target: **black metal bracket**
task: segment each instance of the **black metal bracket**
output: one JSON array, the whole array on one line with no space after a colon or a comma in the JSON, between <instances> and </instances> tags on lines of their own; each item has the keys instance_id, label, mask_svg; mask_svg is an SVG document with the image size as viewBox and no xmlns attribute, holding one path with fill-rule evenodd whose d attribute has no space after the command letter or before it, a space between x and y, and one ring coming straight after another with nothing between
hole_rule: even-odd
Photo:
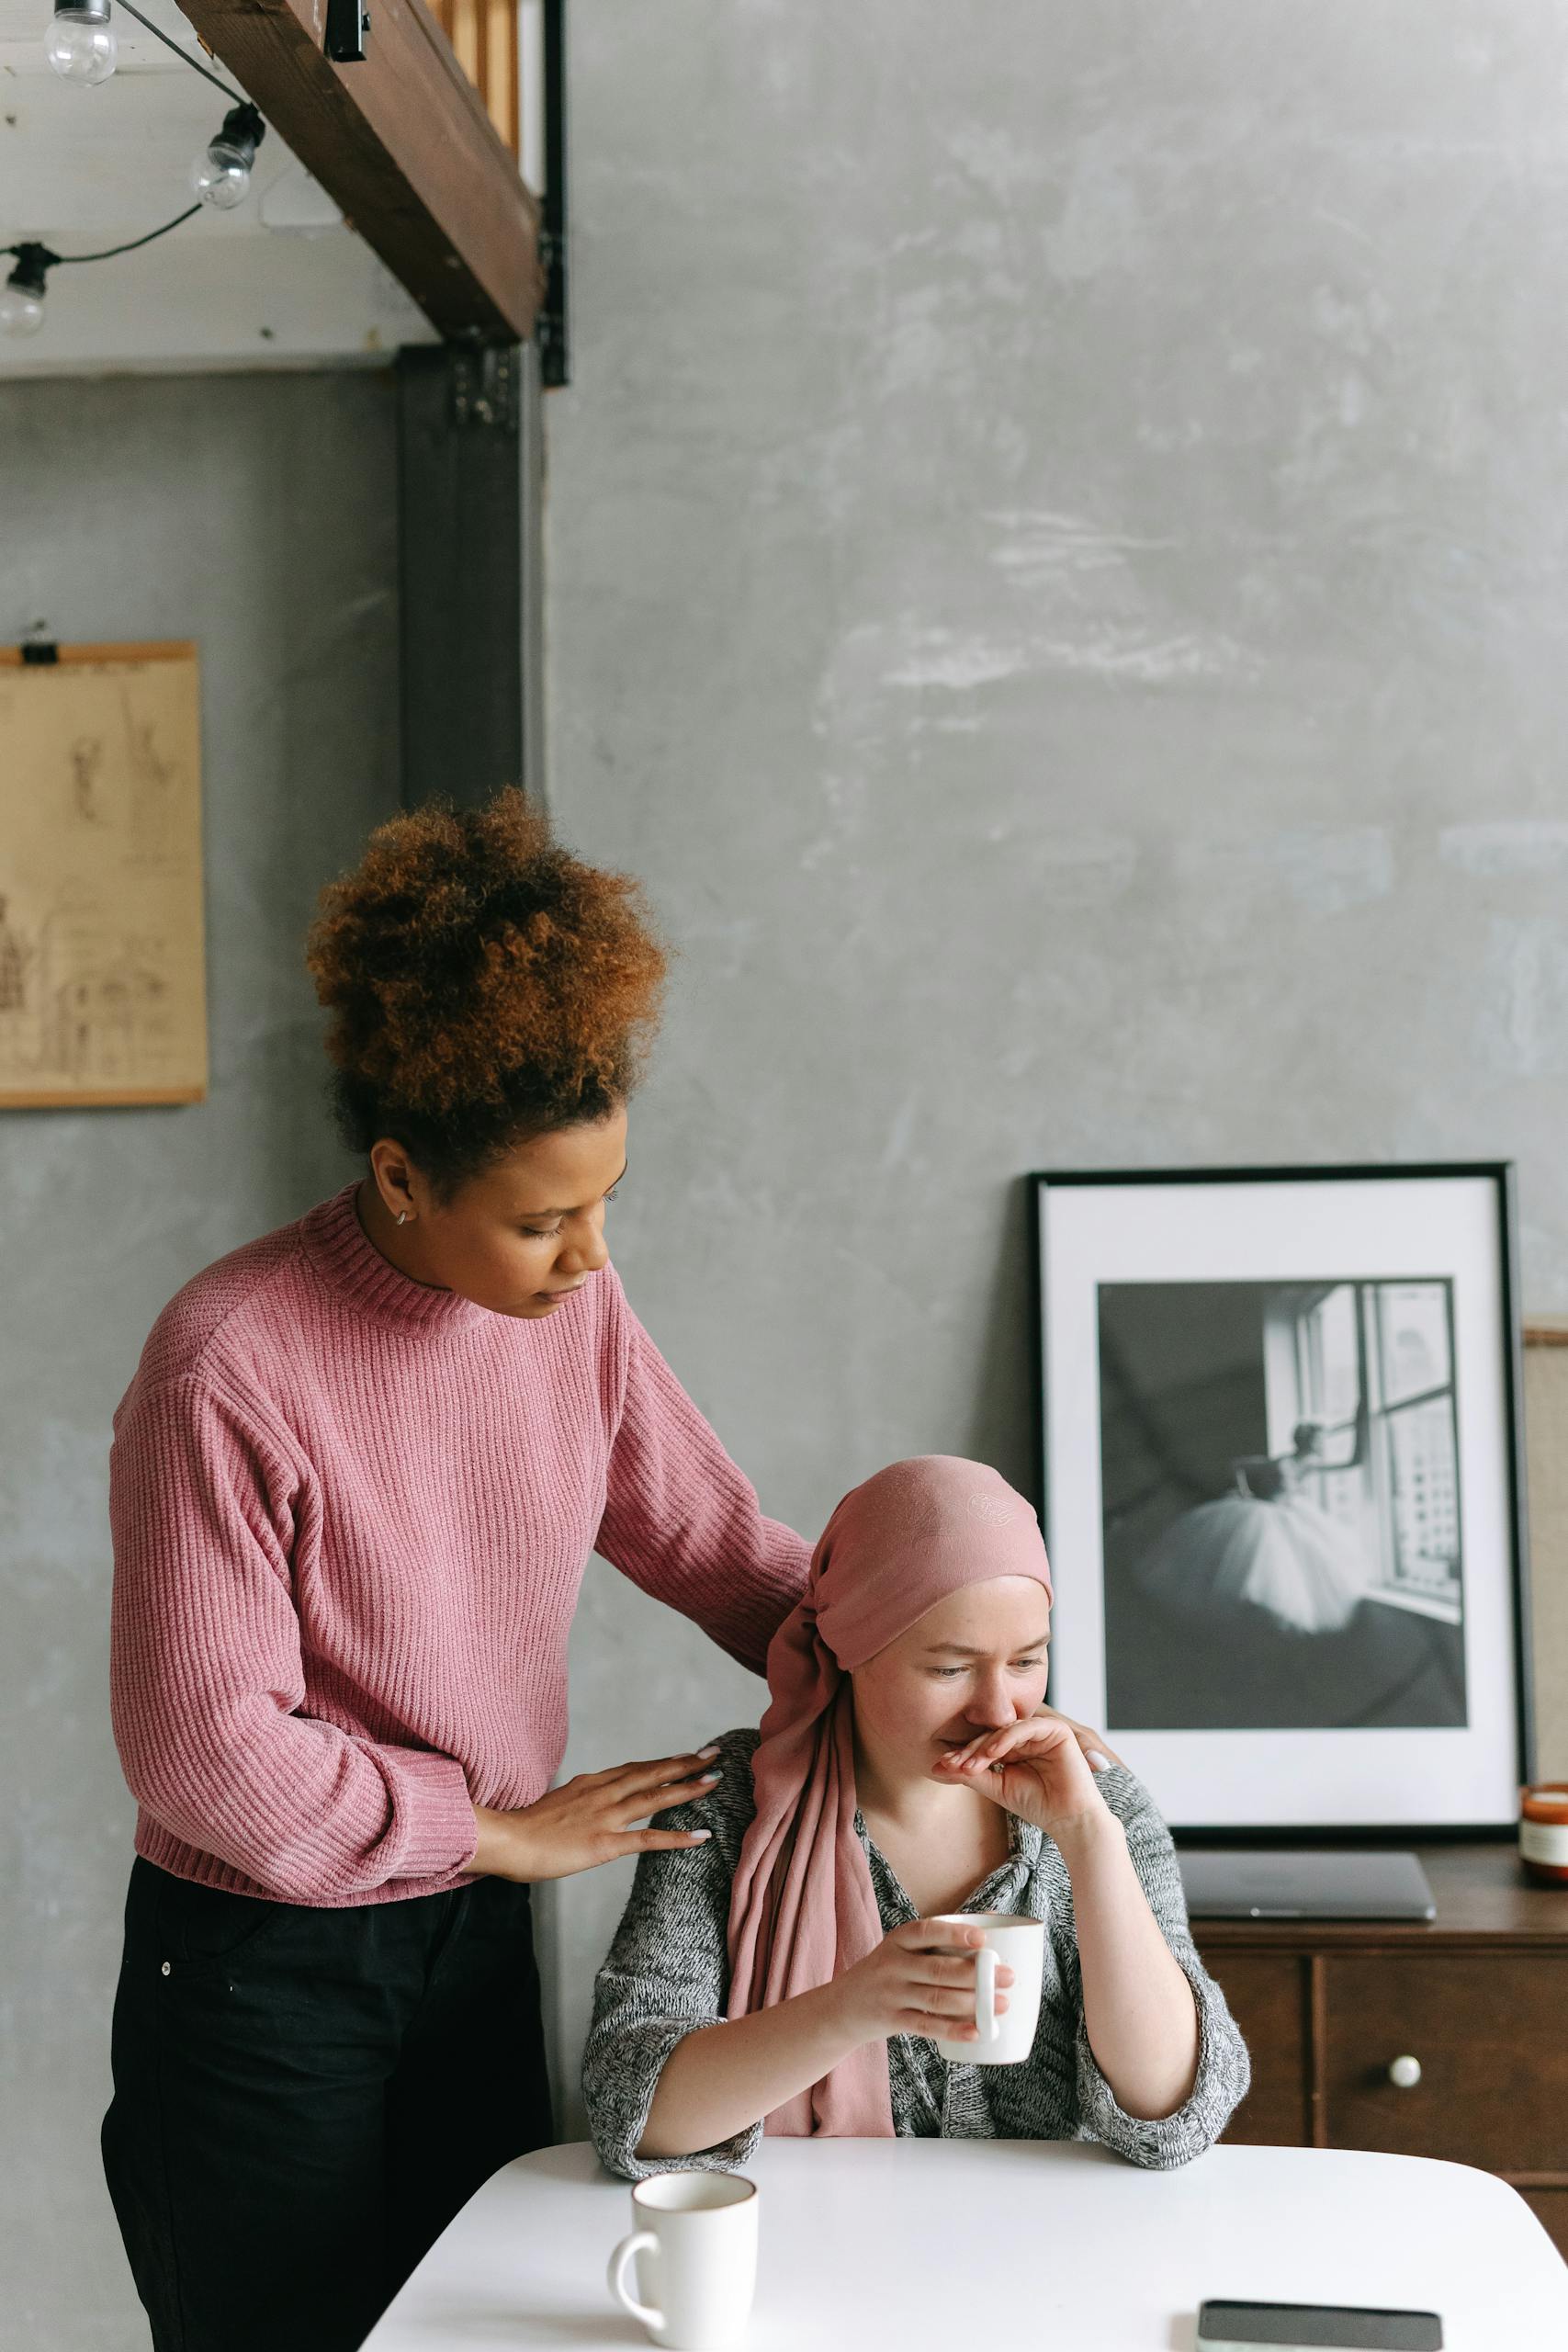
<instances>
[{"instance_id":1,"label":"black metal bracket","mask_svg":"<svg viewBox=\"0 0 1568 2352\"><path fill-rule=\"evenodd\" d=\"M451 346L450 420L456 429L493 428L514 436L519 429L521 410L517 347L513 345L490 345L475 347Z\"/></svg>"},{"instance_id":2,"label":"black metal bracket","mask_svg":"<svg viewBox=\"0 0 1568 2352\"><path fill-rule=\"evenodd\" d=\"M370 21L368 8L363 0L328 0L324 49L328 57L338 62L362 62L366 55Z\"/></svg>"},{"instance_id":3,"label":"black metal bracket","mask_svg":"<svg viewBox=\"0 0 1568 2352\"><path fill-rule=\"evenodd\" d=\"M568 222L566 0L543 0L544 192L542 200L539 253L546 277L545 292L536 322L541 383L547 389L561 388L570 382L568 284Z\"/></svg>"}]
</instances>

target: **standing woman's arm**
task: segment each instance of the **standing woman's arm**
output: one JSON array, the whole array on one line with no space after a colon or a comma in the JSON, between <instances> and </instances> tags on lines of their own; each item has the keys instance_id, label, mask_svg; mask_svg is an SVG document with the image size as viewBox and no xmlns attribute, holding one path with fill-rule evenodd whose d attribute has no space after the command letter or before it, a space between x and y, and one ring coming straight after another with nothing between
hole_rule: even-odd
<instances>
[{"instance_id":1,"label":"standing woman's arm","mask_svg":"<svg viewBox=\"0 0 1568 2352\"><path fill-rule=\"evenodd\" d=\"M196 1374L135 1388L118 1417L109 1476L115 1566L111 1646L111 1711L125 1777L139 1804L166 1830L288 1902L350 1904L393 1882L441 1880L465 1869L526 1881L554 1878L629 1854L687 1846L690 1837L637 1828L655 1808L700 1795L705 1760L684 1755L582 1775L517 1812L476 1811L463 1767L451 1757L411 1745L376 1741L299 1712L307 1698L295 1594L318 1570L319 1506L311 1475L259 1400L244 1400Z\"/></svg>"},{"instance_id":2,"label":"standing woman's arm","mask_svg":"<svg viewBox=\"0 0 1568 2352\"><path fill-rule=\"evenodd\" d=\"M628 1305L613 1269L605 1269L611 1342L622 1376L609 1462L606 1502L595 1548L639 1588L694 1620L719 1645L752 1670L761 1671L772 1635L802 1597L811 1549L791 1528L763 1516L754 1489L669 1368Z\"/></svg>"},{"instance_id":3,"label":"standing woman's arm","mask_svg":"<svg viewBox=\"0 0 1568 2352\"><path fill-rule=\"evenodd\" d=\"M305 1698L295 1586L312 1572L320 1510L310 1475L261 1407L196 1374L144 1386L138 1381L118 1416L110 1464L110 1512L115 1560L111 1643L111 1702L115 1735L129 1788L159 1824L286 1901L344 1904L395 1880L435 1877L460 1869L474 1856L477 1825L462 1767L447 1756L346 1736L330 1724L298 1713Z\"/></svg>"}]
</instances>

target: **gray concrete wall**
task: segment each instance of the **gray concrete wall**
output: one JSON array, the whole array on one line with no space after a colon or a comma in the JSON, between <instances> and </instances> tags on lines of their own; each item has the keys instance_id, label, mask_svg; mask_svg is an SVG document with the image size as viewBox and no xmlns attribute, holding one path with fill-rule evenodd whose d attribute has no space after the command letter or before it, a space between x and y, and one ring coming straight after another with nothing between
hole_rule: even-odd
<instances>
[{"instance_id":1,"label":"gray concrete wall","mask_svg":"<svg viewBox=\"0 0 1568 2352\"><path fill-rule=\"evenodd\" d=\"M1018 1173L1034 1167L1514 1156L1521 1168L1528 1303L1568 1307L1568 813L1563 513L1568 507L1568 18L1547 0L575 0L574 385L549 408L552 797L569 838L644 874L685 956L660 1061L635 1124L616 1249L642 1315L774 1508L813 1532L844 1487L890 1456L941 1446L1027 1475L1026 1268ZM597 1763L749 1715L757 1690L604 1572L581 1625L574 1759ZM604 1872L563 1887L557 1907L566 2050L623 1888ZM1568 1717L1547 1693L1553 1769L1568 1768Z\"/></svg>"},{"instance_id":2,"label":"gray concrete wall","mask_svg":"<svg viewBox=\"0 0 1568 2352\"><path fill-rule=\"evenodd\" d=\"M212 1077L209 1101L181 1111L0 1112L0 1186L5 1344L0 1349L0 1770L4 1901L0 1905L0 2338L10 2352L136 2352L148 2339L102 2186L96 2135L107 2091L107 2030L132 1820L107 1724L107 1629L110 1565L105 1511L108 1423L154 1315L189 1273L347 1180L321 1106L320 1023L299 948L318 884L355 858L367 829L397 806L394 401L389 378L294 376L0 384L0 639L15 639L39 616L63 639L197 639L203 657L204 784Z\"/></svg>"}]
</instances>

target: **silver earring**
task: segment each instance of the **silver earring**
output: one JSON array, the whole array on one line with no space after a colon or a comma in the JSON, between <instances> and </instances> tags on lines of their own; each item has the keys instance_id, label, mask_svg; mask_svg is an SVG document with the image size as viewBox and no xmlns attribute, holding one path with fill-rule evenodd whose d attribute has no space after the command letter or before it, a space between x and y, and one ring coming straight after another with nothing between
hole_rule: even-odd
<instances>
[{"instance_id":1,"label":"silver earring","mask_svg":"<svg viewBox=\"0 0 1568 2352\"><path fill-rule=\"evenodd\" d=\"M406 1221L407 1216L407 1212L399 1212L396 1220L397 1226L401 1227Z\"/></svg>"}]
</instances>

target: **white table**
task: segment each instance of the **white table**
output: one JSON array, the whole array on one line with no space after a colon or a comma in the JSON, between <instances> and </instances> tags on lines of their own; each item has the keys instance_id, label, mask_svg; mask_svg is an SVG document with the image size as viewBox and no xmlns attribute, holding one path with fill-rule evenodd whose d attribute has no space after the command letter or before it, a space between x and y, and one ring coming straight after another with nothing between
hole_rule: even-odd
<instances>
[{"instance_id":1,"label":"white table","mask_svg":"<svg viewBox=\"0 0 1568 2352\"><path fill-rule=\"evenodd\" d=\"M761 2188L761 2271L748 2352L946 2351L1013 2338L1025 2352L1191 2352L1197 2307L1204 2296L1416 2306L1443 2314L1447 2352L1558 2352L1568 2345L1568 2269L1523 2199L1495 2177L1448 2163L1363 2153L1222 2146L1175 2173L1144 2172L1086 2144L912 2140L766 2141L749 2172ZM502 2169L455 2220L367 2340L363 2352L477 2352L477 2347L570 2346L573 2352L626 2352L649 2339L608 2301L604 2270L613 2245L633 2227L627 2187L605 2175L586 2145L544 2151Z\"/></svg>"}]
</instances>

